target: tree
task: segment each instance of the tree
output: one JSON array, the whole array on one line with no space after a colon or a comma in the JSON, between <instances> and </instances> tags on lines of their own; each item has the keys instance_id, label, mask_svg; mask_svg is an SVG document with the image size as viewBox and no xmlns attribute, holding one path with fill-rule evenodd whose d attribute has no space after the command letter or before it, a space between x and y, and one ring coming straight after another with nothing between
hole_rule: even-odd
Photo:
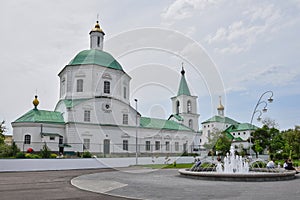
<instances>
[{"instance_id":1,"label":"tree","mask_svg":"<svg viewBox=\"0 0 300 200\"><path fill-rule=\"evenodd\" d=\"M226 155L227 152L229 152L231 144L231 141L227 136L225 132L222 132L215 145L215 150L219 152L221 152L222 155Z\"/></svg>"},{"instance_id":2,"label":"tree","mask_svg":"<svg viewBox=\"0 0 300 200\"><path fill-rule=\"evenodd\" d=\"M279 126L279 125L275 120L268 117L267 117L262 120L262 124L265 125L270 128L278 128Z\"/></svg>"},{"instance_id":3,"label":"tree","mask_svg":"<svg viewBox=\"0 0 300 200\"><path fill-rule=\"evenodd\" d=\"M46 143L45 143L43 147L40 152L42 158L50 158L51 154L51 152Z\"/></svg>"},{"instance_id":4,"label":"tree","mask_svg":"<svg viewBox=\"0 0 300 200\"><path fill-rule=\"evenodd\" d=\"M5 137L3 133L4 133L6 129L5 128L5 124L4 126L5 122L3 120L0 124L0 144L4 144Z\"/></svg>"},{"instance_id":5,"label":"tree","mask_svg":"<svg viewBox=\"0 0 300 200\"><path fill-rule=\"evenodd\" d=\"M271 135L270 130L268 126L265 125L261 128L256 129L252 134L251 139L252 143L253 141L252 149L256 154L256 158L258 157L258 153L262 153L264 149L265 149L269 146L270 142Z\"/></svg>"},{"instance_id":6,"label":"tree","mask_svg":"<svg viewBox=\"0 0 300 200\"><path fill-rule=\"evenodd\" d=\"M286 142L283 137L283 134L281 133L278 134L273 136L270 141L269 148L269 153L272 154L283 151L284 149L285 144Z\"/></svg>"},{"instance_id":7,"label":"tree","mask_svg":"<svg viewBox=\"0 0 300 200\"><path fill-rule=\"evenodd\" d=\"M299 159L300 157L300 131L297 127L293 130L294 129L290 129L288 130L283 132L283 138L285 141L285 145L284 152L290 155L291 156L290 154L296 155Z\"/></svg>"},{"instance_id":8,"label":"tree","mask_svg":"<svg viewBox=\"0 0 300 200\"><path fill-rule=\"evenodd\" d=\"M208 142L204 144L204 146L205 148L210 150L213 152L218 151L225 155L229 150L230 149L231 141L227 136L225 132L221 132L220 130L215 130L213 134L211 134L208 138Z\"/></svg>"}]
</instances>

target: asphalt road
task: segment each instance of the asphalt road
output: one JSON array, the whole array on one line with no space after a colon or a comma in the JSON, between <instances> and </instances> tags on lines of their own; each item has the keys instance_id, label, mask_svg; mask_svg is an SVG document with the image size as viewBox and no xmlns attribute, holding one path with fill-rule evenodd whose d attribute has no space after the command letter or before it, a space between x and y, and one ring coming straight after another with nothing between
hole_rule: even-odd
<instances>
[{"instance_id":1,"label":"asphalt road","mask_svg":"<svg viewBox=\"0 0 300 200\"><path fill-rule=\"evenodd\" d=\"M113 169L93 169L89 170L78 170L56 171L27 172L0 172L0 200L20 200L18 199L26 200L30 200L59 199L64 199L81 200L85 199L90 200L120 200L126 198L115 197L103 194L96 193L84 191L72 186L70 182L72 178L85 174L98 173L113 171Z\"/></svg>"}]
</instances>

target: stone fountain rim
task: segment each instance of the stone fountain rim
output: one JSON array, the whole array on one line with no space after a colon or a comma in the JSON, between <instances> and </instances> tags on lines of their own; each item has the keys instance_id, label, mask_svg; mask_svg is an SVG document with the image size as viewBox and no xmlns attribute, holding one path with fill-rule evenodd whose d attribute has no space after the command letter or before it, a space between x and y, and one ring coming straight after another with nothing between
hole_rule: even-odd
<instances>
[{"instance_id":1,"label":"stone fountain rim","mask_svg":"<svg viewBox=\"0 0 300 200\"><path fill-rule=\"evenodd\" d=\"M207 172L199 172L189 171L189 169L181 169L177 171L183 176L190 178L206 180L210 180L219 181L217 180L224 181L273 181L277 181L290 180L295 178L296 171L284 171L272 172L268 172L238 173L227 173Z\"/></svg>"}]
</instances>

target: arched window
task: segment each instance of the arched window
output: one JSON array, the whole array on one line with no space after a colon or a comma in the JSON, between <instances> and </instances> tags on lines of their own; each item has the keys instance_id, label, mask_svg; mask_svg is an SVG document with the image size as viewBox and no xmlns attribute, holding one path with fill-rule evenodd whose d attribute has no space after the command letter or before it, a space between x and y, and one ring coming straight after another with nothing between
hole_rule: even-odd
<instances>
[{"instance_id":1,"label":"arched window","mask_svg":"<svg viewBox=\"0 0 300 200\"><path fill-rule=\"evenodd\" d=\"M28 134L24 136L24 144L30 144L31 142L31 135L28 135Z\"/></svg>"},{"instance_id":2,"label":"arched window","mask_svg":"<svg viewBox=\"0 0 300 200\"><path fill-rule=\"evenodd\" d=\"M191 128L192 130L193 126L193 122L191 118L189 121L189 128Z\"/></svg>"},{"instance_id":3,"label":"arched window","mask_svg":"<svg viewBox=\"0 0 300 200\"><path fill-rule=\"evenodd\" d=\"M179 108L180 104L178 100L176 103L176 114L179 114Z\"/></svg>"},{"instance_id":4,"label":"arched window","mask_svg":"<svg viewBox=\"0 0 300 200\"><path fill-rule=\"evenodd\" d=\"M127 97L127 95L126 91L127 91L126 87L123 87L123 96L125 100Z\"/></svg>"},{"instance_id":5,"label":"arched window","mask_svg":"<svg viewBox=\"0 0 300 200\"><path fill-rule=\"evenodd\" d=\"M108 81L104 81L104 93L109 94L110 94L110 82Z\"/></svg>"},{"instance_id":6,"label":"arched window","mask_svg":"<svg viewBox=\"0 0 300 200\"><path fill-rule=\"evenodd\" d=\"M77 80L77 84L76 91L79 92L83 92L83 79L79 79Z\"/></svg>"},{"instance_id":7,"label":"arched window","mask_svg":"<svg viewBox=\"0 0 300 200\"><path fill-rule=\"evenodd\" d=\"M187 113L191 113L192 111L191 101L189 100L188 99L187 106Z\"/></svg>"}]
</instances>

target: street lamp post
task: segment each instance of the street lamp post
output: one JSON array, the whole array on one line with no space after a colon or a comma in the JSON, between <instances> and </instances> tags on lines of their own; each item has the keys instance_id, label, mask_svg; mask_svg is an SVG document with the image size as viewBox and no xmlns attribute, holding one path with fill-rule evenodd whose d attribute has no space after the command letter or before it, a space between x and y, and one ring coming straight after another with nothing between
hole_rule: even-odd
<instances>
[{"instance_id":1,"label":"street lamp post","mask_svg":"<svg viewBox=\"0 0 300 200\"><path fill-rule=\"evenodd\" d=\"M262 94L261 95L254 108L251 118L250 124L253 125L252 123L253 121L254 115L257 113L259 113L259 115L257 119L259 122L262 118L261 117L264 112L267 112L267 107L268 103L272 103L273 101L273 91L269 90L270 91L267 91ZM250 131L249 146L249 151L250 157L252 157L251 148L252 144L251 146L251 133ZM261 99L267 94L268 94L269 92L270 96L267 100L267 101ZM260 104L264 104L263 108L262 109L258 109Z\"/></svg>"},{"instance_id":2,"label":"street lamp post","mask_svg":"<svg viewBox=\"0 0 300 200\"><path fill-rule=\"evenodd\" d=\"M136 128L135 132L136 130L136 150L135 154L136 160L136 165L138 165L138 115L137 104L138 100L136 99L134 99L135 103L136 111L136 125L135 130Z\"/></svg>"}]
</instances>

